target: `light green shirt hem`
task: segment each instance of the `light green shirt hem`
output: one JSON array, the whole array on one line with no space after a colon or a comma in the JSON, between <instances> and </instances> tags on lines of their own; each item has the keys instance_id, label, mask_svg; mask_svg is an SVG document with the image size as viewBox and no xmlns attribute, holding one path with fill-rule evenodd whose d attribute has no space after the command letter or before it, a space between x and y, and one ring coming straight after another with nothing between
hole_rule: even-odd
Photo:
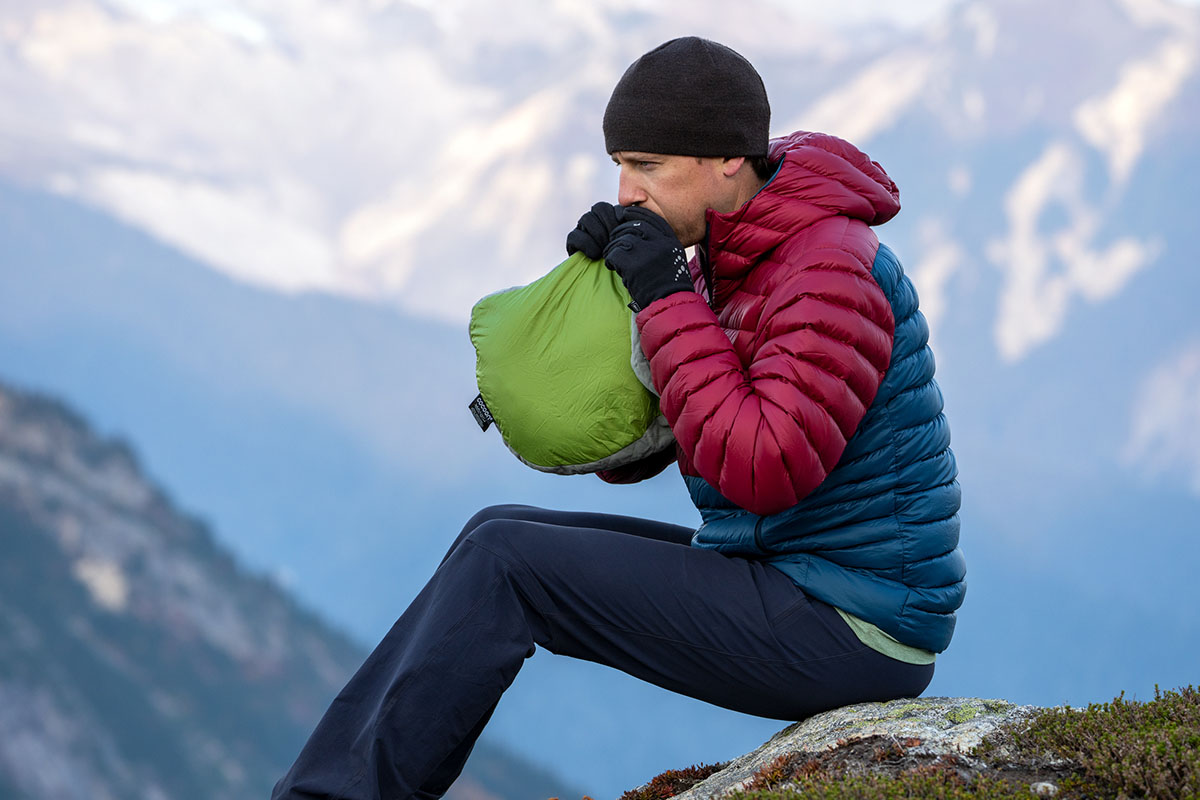
<instances>
[{"instance_id":1,"label":"light green shirt hem","mask_svg":"<svg viewBox=\"0 0 1200 800\"><path fill-rule=\"evenodd\" d=\"M935 662L936 653L903 644L876 626L834 607L863 644L891 658L914 665L927 665Z\"/></svg>"}]
</instances>

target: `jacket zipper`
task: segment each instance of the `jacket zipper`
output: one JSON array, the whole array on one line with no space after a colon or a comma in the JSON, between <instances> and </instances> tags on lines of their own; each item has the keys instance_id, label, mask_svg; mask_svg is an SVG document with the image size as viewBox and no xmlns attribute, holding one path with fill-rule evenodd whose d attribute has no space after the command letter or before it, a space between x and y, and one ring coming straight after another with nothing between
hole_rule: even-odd
<instances>
[{"instance_id":1,"label":"jacket zipper","mask_svg":"<svg viewBox=\"0 0 1200 800\"><path fill-rule=\"evenodd\" d=\"M711 309L715 310L715 293L713 283L711 267L708 256L708 236L697 245L697 252L702 273L705 283L705 287L708 297L708 303Z\"/></svg>"}]
</instances>

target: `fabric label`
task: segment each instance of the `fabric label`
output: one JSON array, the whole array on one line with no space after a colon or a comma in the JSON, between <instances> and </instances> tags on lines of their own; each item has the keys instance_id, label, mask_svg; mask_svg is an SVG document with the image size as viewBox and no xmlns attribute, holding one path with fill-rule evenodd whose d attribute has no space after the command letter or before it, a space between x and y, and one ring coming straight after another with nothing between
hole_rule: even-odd
<instances>
[{"instance_id":1,"label":"fabric label","mask_svg":"<svg viewBox=\"0 0 1200 800\"><path fill-rule=\"evenodd\" d=\"M480 394L470 403L469 408L481 430L486 431L493 424L494 419L481 394Z\"/></svg>"}]
</instances>

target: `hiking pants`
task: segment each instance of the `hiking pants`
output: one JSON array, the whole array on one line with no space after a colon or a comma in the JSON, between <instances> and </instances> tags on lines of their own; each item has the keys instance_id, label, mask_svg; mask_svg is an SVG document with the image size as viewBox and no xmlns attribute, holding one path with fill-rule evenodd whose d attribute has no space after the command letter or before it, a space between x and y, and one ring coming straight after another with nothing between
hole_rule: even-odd
<instances>
[{"instance_id":1,"label":"hiking pants","mask_svg":"<svg viewBox=\"0 0 1200 800\"><path fill-rule=\"evenodd\" d=\"M931 679L934 668L898 662L861 644L833 607L807 596L788 576L767 564L690 546L691 528L615 515L550 511L526 506L498 506L485 509L470 519L431 579L330 706L287 775L275 787L273 799L405 800L441 797L459 775L476 740L525 659L540 646L552 652L608 665L667 689L747 714L792 721L845 704L920 695Z\"/></svg>"}]
</instances>

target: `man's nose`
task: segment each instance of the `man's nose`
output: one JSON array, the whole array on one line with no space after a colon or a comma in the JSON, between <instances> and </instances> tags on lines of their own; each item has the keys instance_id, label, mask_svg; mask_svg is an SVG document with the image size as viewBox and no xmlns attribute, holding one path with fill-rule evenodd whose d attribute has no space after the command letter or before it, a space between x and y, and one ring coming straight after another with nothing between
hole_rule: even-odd
<instances>
[{"instance_id":1,"label":"man's nose","mask_svg":"<svg viewBox=\"0 0 1200 800\"><path fill-rule=\"evenodd\" d=\"M618 195L618 204L624 206L629 206L641 203L646 200L646 196L639 182L622 170L619 178Z\"/></svg>"}]
</instances>

